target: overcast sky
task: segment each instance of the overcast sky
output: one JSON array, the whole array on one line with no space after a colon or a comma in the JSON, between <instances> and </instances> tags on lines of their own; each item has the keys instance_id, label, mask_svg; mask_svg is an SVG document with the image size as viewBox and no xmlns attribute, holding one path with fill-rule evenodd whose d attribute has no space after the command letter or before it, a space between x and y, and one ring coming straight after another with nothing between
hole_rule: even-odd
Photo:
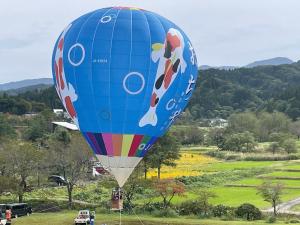
<instances>
[{"instance_id":1,"label":"overcast sky","mask_svg":"<svg viewBox=\"0 0 300 225\"><path fill-rule=\"evenodd\" d=\"M287 57L295 61L300 59L300 0L294 0L134 0L123 0L43 0L0 0L0 83L30 78L51 77L51 56L54 43L63 28L73 20L83 14L96 9L109 6L134 6L156 12L173 21L187 33L196 49L199 65L207 64L216 66L225 65L241 66L257 60L281 56Z\"/></svg>"}]
</instances>

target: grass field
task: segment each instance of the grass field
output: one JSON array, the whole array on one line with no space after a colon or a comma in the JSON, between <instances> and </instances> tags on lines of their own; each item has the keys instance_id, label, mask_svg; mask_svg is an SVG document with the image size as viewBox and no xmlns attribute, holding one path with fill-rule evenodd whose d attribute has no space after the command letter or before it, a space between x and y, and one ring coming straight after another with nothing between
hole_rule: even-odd
<instances>
[{"instance_id":1,"label":"grass field","mask_svg":"<svg viewBox=\"0 0 300 225\"><path fill-rule=\"evenodd\" d=\"M247 202L253 204L262 209L270 207L269 203L265 202L258 193L256 186L260 185L267 180L283 183L286 187L282 198L284 202L300 196L300 189L288 189L291 188L300 188L300 180L291 180L285 179L275 180L276 176L289 177L300 177L300 172L291 172L285 170L292 169L300 169L300 161L225 161L221 161L201 154L200 147L193 147L190 149L186 148L181 151L182 158L177 161L177 167L162 167L162 178L166 178L182 176L198 176L204 174L213 174L218 173L231 174L231 171L235 173L239 173L239 171L251 171L258 168L264 168L262 176L270 177L270 179L265 179L262 177L255 175L246 178L242 177L237 180L226 180L219 184L211 186L209 189L217 195L210 200L213 205L222 204L230 206L237 206ZM110 196L110 190L97 186L97 183L91 183L85 186L77 186L74 190L74 199L97 203L104 200L108 200ZM25 201L32 199L44 199L65 201L67 197L66 187L52 188L37 189L29 193L25 193ZM191 200L197 198L196 192L202 188L201 186L186 187L185 196L175 197L172 202L174 204L179 204L187 200ZM136 202L142 204L149 201L146 197L141 199L136 199ZM148 177L156 177L156 171L152 170ZM151 199L154 202L162 201L159 197ZM103 188L100 195L94 190ZM239 185L250 185L255 187L239 187ZM226 185L238 185L232 188ZM82 198L79 197L84 194Z\"/></svg>"},{"instance_id":2,"label":"grass field","mask_svg":"<svg viewBox=\"0 0 300 225\"><path fill-rule=\"evenodd\" d=\"M135 215L128 216L122 215L122 225L137 225L141 224L148 225L207 225L253 225L268 224L264 221L254 221L250 222L244 221L224 221L220 220L210 219L182 218L184 217L176 218L155 218L147 216L140 216L142 223L139 220ZM13 220L14 225L73 225L73 220L77 213L76 211L67 211L69 212L53 213L48 213L34 214L28 217L21 217ZM97 214L96 217L95 225L100 225L104 224L111 225L119 225L119 217L118 212L114 214ZM273 224L281 225L286 224L285 221L279 221Z\"/></svg>"},{"instance_id":3,"label":"grass field","mask_svg":"<svg viewBox=\"0 0 300 225\"><path fill-rule=\"evenodd\" d=\"M300 212L300 204L299 204L297 205L296 205L292 207L292 211L299 212Z\"/></svg>"},{"instance_id":4,"label":"grass field","mask_svg":"<svg viewBox=\"0 0 300 225\"><path fill-rule=\"evenodd\" d=\"M267 180L260 178L250 178L248 179L244 179L234 182L233 182L230 184L237 185L252 185L256 186L260 185ZM284 180L268 179L268 181L273 182L278 182L282 183L285 187L300 188L300 180ZM300 190L299 191L300 193Z\"/></svg>"},{"instance_id":5,"label":"grass field","mask_svg":"<svg viewBox=\"0 0 300 225\"><path fill-rule=\"evenodd\" d=\"M217 162L217 160L211 157L200 154L195 152L196 153L189 153L185 151L181 151L181 157L180 159L176 161L177 166L175 167L163 167L161 171L161 178L172 178L184 176L198 176L202 174L203 174L202 167L204 167L210 164ZM148 174L149 177L157 177L157 170L150 170Z\"/></svg>"}]
</instances>

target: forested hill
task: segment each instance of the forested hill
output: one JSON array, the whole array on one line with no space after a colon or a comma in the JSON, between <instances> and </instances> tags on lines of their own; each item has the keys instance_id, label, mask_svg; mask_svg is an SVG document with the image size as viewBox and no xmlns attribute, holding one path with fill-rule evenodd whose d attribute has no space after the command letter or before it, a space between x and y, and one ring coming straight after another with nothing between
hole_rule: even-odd
<instances>
[{"instance_id":1,"label":"forested hill","mask_svg":"<svg viewBox=\"0 0 300 225\"><path fill-rule=\"evenodd\" d=\"M234 112L238 112L250 110L253 111L260 111L265 110L271 112L275 110L280 111L285 113L294 119L300 117L300 62L288 65L272 66L263 66L252 68L241 68L227 71L225 70L209 69L204 71L199 71L199 77L195 92L187 109L191 113L194 120L219 117L226 118ZM14 96L0 94L0 112L8 112L21 114L28 110L35 111L39 111L46 107L52 108L55 107L62 107L55 91L53 87L47 89L31 91Z\"/></svg>"},{"instance_id":2,"label":"forested hill","mask_svg":"<svg viewBox=\"0 0 300 225\"><path fill-rule=\"evenodd\" d=\"M197 87L188 108L194 119L203 118L214 118L216 117L227 118L231 113L249 110L253 111L262 110L272 111L275 110L283 112L295 119L300 116L300 61L289 65L271 66L263 66L252 68L241 68L229 71L212 69L203 71L199 71L199 77L197 83Z\"/></svg>"}]
</instances>

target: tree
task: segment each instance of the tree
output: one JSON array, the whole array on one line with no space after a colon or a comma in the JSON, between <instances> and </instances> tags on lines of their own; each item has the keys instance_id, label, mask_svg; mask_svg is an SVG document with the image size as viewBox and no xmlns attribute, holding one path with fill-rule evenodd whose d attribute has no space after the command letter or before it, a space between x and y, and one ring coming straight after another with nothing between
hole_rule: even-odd
<instances>
[{"instance_id":1,"label":"tree","mask_svg":"<svg viewBox=\"0 0 300 225\"><path fill-rule=\"evenodd\" d=\"M289 118L284 114L279 112L275 112L271 114L269 113L264 112L264 113L259 114L258 118L259 120L258 137L259 137L261 141L268 141L271 133L287 133L289 130L290 124L291 122Z\"/></svg>"},{"instance_id":2,"label":"tree","mask_svg":"<svg viewBox=\"0 0 300 225\"><path fill-rule=\"evenodd\" d=\"M145 162L149 163L149 166L153 168L157 168L158 172L157 173L158 179L160 179L161 169L162 165L171 166L176 166L175 160L179 159L180 156L179 151L180 149L179 144L175 137L173 136L169 133L167 133L161 138L159 138L158 142L153 146L151 150L147 153Z\"/></svg>"},{"instance_id":3,"label":"tree","mask_svg":"<svg viewBox=\"0 0 300 225\"><path fill-rule=\"evenodd\" d=\"M290 129L293 134L297 136L298 140L300 139L300 120L296 120L298 121L293 122L291 125Z\"/></svg>"},{"instance_id":4,"label":"tree","mask_svg":"<svg viewBox=\"0 0 300 225\"><path fill-rule=\"evenodd\" d=\"M89 160L92 156L91 150L88 147L85 141L80 134L76 133L70 135L68 131L62 128L57 128L49 143L50 149L48 158L50 163L50 167L54 173L58 173L62 175L67 182L67 186L66 184L68 195L69 207L72 208L73 204L73 190L75 185L82 179L86 177L87 171L90 165L90 160Z\"/></svg>"},{"instance_id":5,"label":"tree","mask_svg":"<svg viewBox=\"0 0 300 225\"><path fill-rule=\"evenodd\" d=\"M214 129L210 129L208 133L208 143L211 145L215 145L219 148L222 149L224 145L225 141L225 129L221 128L212 128Z\"/></svg>"},{"instance_id":6,"label":"tree","mask_svg":"<svg viewBox=\"0 0 300 225\"><path fill-rule=\"evenodd\" d=\"M8 163L9 170L14 178L18 183L17 189L16 191L18 195L19 202L23 202L23 197L24 193L28 190L28 178L36 173L38 162L42 157L42 153L35 148L31 143L25 142L18 142L16 143L11 143L8 145L6 151L10 153L6 155L6 159Z\"/></svg>"},{"instance_id":7,"label":"tree","mask_svg":"<svg viewBox=\"0 0 300 225\"><path fill-rule=\"evenodd\" d=\"M185 145L189 145L193 144L195 145L203 143L204 139L204 133L196 126L190 126L182 132L181 143L181 144Z\"/></svg>"},{"instance_id":8,"label":"tree","mask_svg":"<svg viewBox=\"0 0 300 225\"><path fill-rule=\"evenodd\" d=\"M237 217L244 218L249 221L261 219L262 215L262 214L258 208L253 205L248 203L244 203L237 208L235 212L237 216Z\"/></svg>"},{"instance_id":9,"label":"tree","mask_svg":"<svg viewBox=\"0 0 300 225\"><path fill-rule=\"evenodd\" d=\"M250 112L245 112L247 113L238 113L231 115L228 119L228 126L227 130L231 133L239 133L248 132L246 131L253 133L257 130L258 122L258 121L255 114Z\"/></svg>"},{"instance_id":10,"label":"tree","mask_svg":"<svg viewBox=\"0 0 300 225\"><path fill-rule=\"evenodd\" d=\"M166 179L162 180L158 180L154 185L156 185L154 187L155 189L162 198L163 200L163 208L166 209L169 207L172 200L176 195L181 196L183 195L185 191L185 187L184 184L178 181L170 179Z\"/></svg>"},{"instance_id":11,"label":"tree","mask_svg":"<svg viewBox=\"0 0 300 225\"><path fill-rule=\"evenodd\" d=\"M125 198L124 205L129 207L132 208L134 207L132 202L137 194L142 194L145 189L151 185L150 182L151 182L150 180L140 179L135 170L134 172L127 181L122 189L123 189Z\"/></svg>"},{"instance_id":12,"label":"tree","mask_svg":"<svg viewBox=\"0 0 300 225\"><path fill-rule=\"evenodd\" d=\"M266 182L259 186L258 189L259 193L261 194L264 199L264 201L270 202L273 208L273 213L275 217L277 214L277 205L281 203L281 196L283 191L284 185L280 183L276 183Z\"/></svg>"},{"instance_id":13,"label":"tree","mask_svg":"<svg viewBox=\"0 0 300 225\"><path fill-rule=\"evenodd\" d=\"M29 122L29 127L25 130L24 137L26 140L35 141L39 140L46 136L46 134L52 132L52 126L51 122L53 121L54 116L52 112L48 110L45 110L38 115L32 118Z\"/></svg>"},{"instance_id":14,"label":"tree","mask_svg":"<svg viewBox=\"0 0 300 225\"><path fill-rule=\"evenodd\" d=\"M273 153L274 154L280 150L281 150L280 146L278 142L271 142L268 147L267 150Z\"/></svg>"},{"instance_id":15,"label":"tree","mask_svg":"<svg viewBox=\"0 0 300 225\"><path fill-rule=\"evenodd\" d=\"M9 122L8 117L2 113L0 113L0 144L1 146L1 142L6 138L11 138L16 136L16 133L14 129Z\"/></svg>"},{"instance_id":16,"label":"tree","mask_svg":"<svg viewBox=\"0 0 300 225\"><path fill-rule=\"evenodd\" d=\"M0 194L3 194L5 192L14 192L18 187L17 182L14 177L6 176L4 176L0 175Z\"/></svg>"},{"instance_id":17,"label":"tree","mask_svg":"<svg viewBox=\"0 0 300 225\"><path fill-rule=\"evenodd\" d=\"M289 139L284 140L281 145L281 146L288 154L297 152L297 148L296 143L294 139L289 138Z\"/></svg>"},{"instance_id":18,"label":"tree","mask_svg":"<svg viewBox=\"0 0 300 225\"><path fill-rule=\"evenodd\" d=\"M242 151L246 151L246 152L254 150L256 143L252 133L251 133L247 131L243 133L237 133L229 135L226 136L224 145L222 146L223 150L229 150L241 152Z\"/></svg>"},{"instance_id":19,"label":"tree","mask_svg":"<svg viewBox=\"0 0 300 225\"><path fill-rule=\"evenodd\" d=\"M202 189L202 190L197 191L198 198L197 199L198 204L200 204L200 207L203 212L205 216L207 216L211 207L210 203L209 205L209 201L211 198L215 198L217 196L214 193L206 189Z\"/></svg>"}]
</instances>

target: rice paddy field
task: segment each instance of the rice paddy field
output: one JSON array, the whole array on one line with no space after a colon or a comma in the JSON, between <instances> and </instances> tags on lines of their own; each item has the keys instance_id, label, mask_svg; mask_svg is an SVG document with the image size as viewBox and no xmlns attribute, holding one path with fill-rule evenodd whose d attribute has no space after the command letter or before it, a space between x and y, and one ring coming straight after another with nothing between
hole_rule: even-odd
<instances>
[{"instance_id":1,"label":"rice paddy field","mask_svg":"<svg viewBox=\"0 0 300 225\"><path fill-rule=\"evenodd\" d=\"M233 180L225 178L223 182L208 187L216 196L209 201L214 205L221 204L235 207L245 203L250 203L262 209L270 208L270 204L263 199L258 192L257 187L266 181L283 183L284 187L282 198L283 201L288 201L300 197L300 160L288 161L224 161L213 158L203 154L205 147L194 147L190 149L185 148L181 150L181 157L177 162L177 167L162 167L162 178L174 178L184 176L198 176L223 174L226 176L234 173L249 172L258 169L262 171L258 174ZM30 217L22 218L18 218L14 223L15 225L32 224L54 225L67 224L72 224L72 219L77 213L68 211L57 215L49 213L44 218L43 214L38 213ZM143 222L150 225L155 224L200 224L207 225L229 224L228 221L216 220L202 220L190 218L159 219L148 216L143 216ZM87 202L98 202L104 199L109 199L111 193L102 191L100 195L95 193L98 184L95 182L87 185L77 186L74 191L74 199L82 200L82 195ZM62 187L58 188L49 188L39 189L25 195L25 200L36 199L42 199L49 200L54 199L66 202L67 193L65 188ZM177 205L188 200L195 200L197 196L196 192L204 188L200 185L195 185L187 188L184 196L176 197L172 200L172 204ZM118 224L118 215L99 215L97 220L96 225L107 224ZM123 224L136 225L141 223L133 216L124 216ZM265 224L265 221L256 221L252 223L243 221L230 221L230 224L236 225L243 224ZM146 197L135 202L138 203L145 203L150 201ZM157 176L154 169L148 175L149 178ZM149 199L153 202L162 201L159 197ZM296 211L300 211L299 204L292 209ZM286 222L278 222L275 224L283 224ZM99 217L102 217L101 223Z\"/></svg>"},{"instance_id":2,"label":"rice paddy field","mask_svg":"<svg viewBox=\"0 0 300 225\"><path fill-rule=\"evenodd\" d=\"M284 191L282 197L283 201L291 200L300 196L300 161L222 161L202 154L205 148L199 147L194 147L190 149L185 148L181 150L181 157L177 162L177 167L162 167L161 178L173 178L185 176L201 176L209 174L217 174L221 173L225 176L242 171L250 172L256 169L261 169L262 173L248 177L242 177L237 180L224 179L224 182L209 187L209 190L215 193L216 197L211 199L211 204L222 204L230 206L237 206L243 203L251 203L262 209L269 208L269 203L265 202L258 193L257 186L261 185L264 181L279 182L284 185ZM110 196L109 192L102 191L101 197L94 193L97 188L97 183L91 183L84 186L77 186L74 191L74 199L80 200L85 199L86 201L95 203ZM65 188L49 188L39 189L25 195L25 199L49 199L66 200L67 193ZM196 194L203 186L188 187L185 196L175 197L172 201L173 204L179 204L184 201L197 198ZM149 178L157 176L157 170L151 170L148 175ZM150 199L145 198L137 202L142 203ZM160 201L160 198L154 198L150 201Z\"/></svg>"},{"instance_id":3,"label":"rice paddy field","mask_svg":"<svg viewBox=\"0 0 300 225\"><path fill-rule=\"evenodd\" d=\"M202 154L205 149L195 147L191 149L183 149L181 152L181 158L176 162L178 167L163 167L161 173L162 178L173 178L183 176L200 176L206 174L233 171L249 171L260 168L266 171L261 174L234 181L229 181L219 185L209 188L213 192L216 194L216 198L211 199L211 204L222 204L230 206L237 206L245 202L253 204L262 209L268 208L270 207L269 203L264 201L258 193L257 187L267 181L275 183L282 183L284 187L282 198L283 201L288 201L298 197L300 197L300 160L288 161L222 161ZM172 204L178 204L189 199L195 199L197 196L193 193L198 190L193 190L187 193L184 198L180 197L175 197ZM152 177L156 177L157 170L152 170L150 173Z\"/></svg>"}]
</instances>

